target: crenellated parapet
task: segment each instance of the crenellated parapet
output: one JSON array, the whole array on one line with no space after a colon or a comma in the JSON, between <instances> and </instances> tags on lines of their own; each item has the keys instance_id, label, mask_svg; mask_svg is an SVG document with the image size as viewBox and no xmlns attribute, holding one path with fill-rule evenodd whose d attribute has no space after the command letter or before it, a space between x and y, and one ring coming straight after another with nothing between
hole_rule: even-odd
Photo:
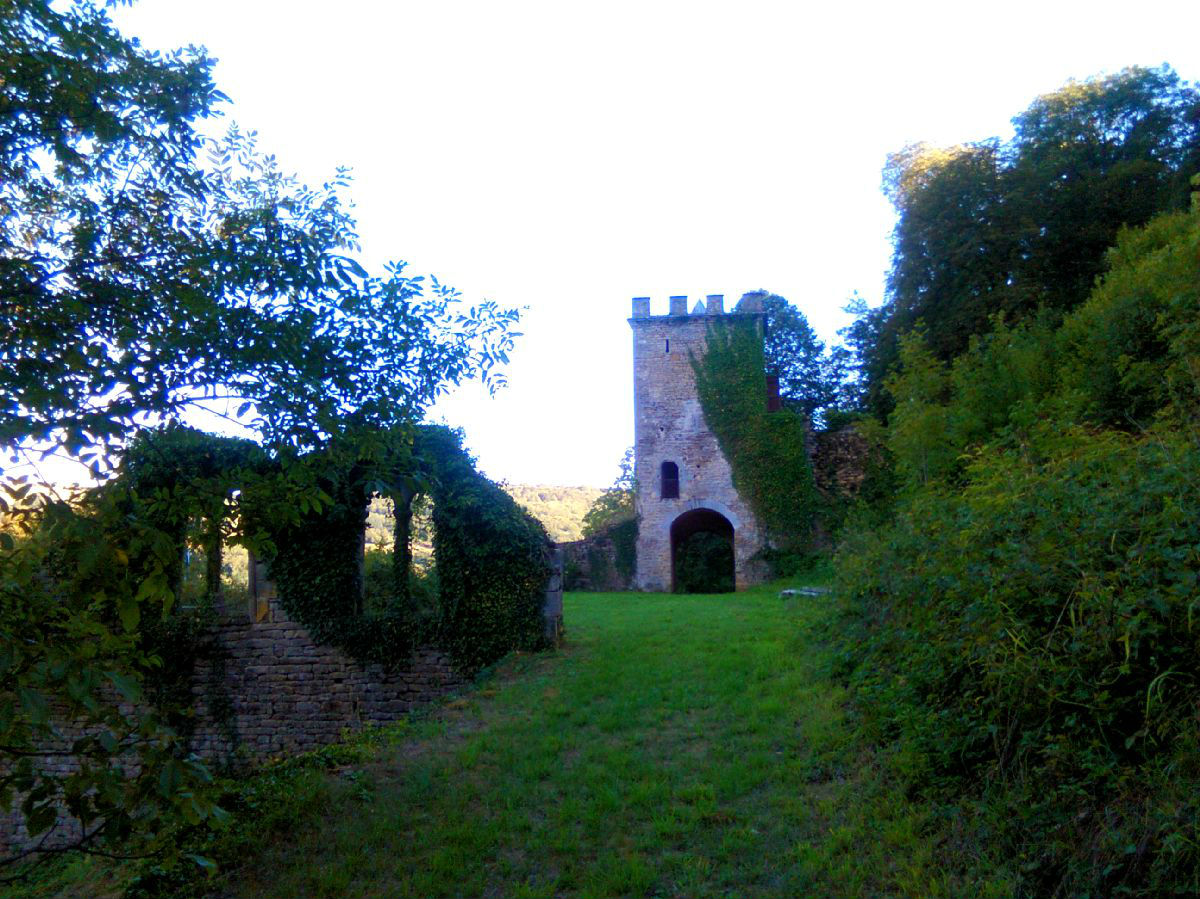
<instances>
[{"instance_id":1,"label":"crenellated parapet","mask_svg":"<svg viewBox=\"0 0 1200 899\"><path fill-rule=\"evenodd\" d=\"M745 295L729 313L724 309L724 294L708 294L702 299L698 299L689 313L687 295L673 295L669 297L667 315L654 315L652 311L652 299L648 297L632 297L632 315L630 321L648 319L688 319L702 316L707 317L726 315L763 315L761 296Z\"/></svg>"}]
</instances>

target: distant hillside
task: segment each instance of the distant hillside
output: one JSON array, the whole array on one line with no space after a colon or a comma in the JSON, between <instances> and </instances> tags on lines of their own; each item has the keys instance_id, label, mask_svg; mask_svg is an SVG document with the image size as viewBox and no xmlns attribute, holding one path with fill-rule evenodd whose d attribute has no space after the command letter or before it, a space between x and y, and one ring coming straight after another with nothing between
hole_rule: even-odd
<instances>
[{"instance_id":1,"label":"distant hillside","mask_svg":"<svg viewBox=\"0 0 1200 899\"><path fill-rule=\"evenodd\" d=\"M560 542L580 539L583 517L595 499L603 493L603 489L592 487L572 487L505 484L503 489L543 524L552 539ZM366 541L370 547L388 551L392 549L394 518L390 500L375 498L369 507ZM415 509L413 524L413 554L419 561L432 555L432 537L427 509Z\"/></svg>"},{"instance_id":2,"label":"distant hillside","mask_svg":"<svg viewBox=\"0 0 1200 899\"><path fill-rule=\"evenodd\" d=\"M603 493L603 489L592 487L572 487L507 484L502 487L545 526L552 539L560 542L580 539L583 517L595 499Z\"/></svg>"}]
</instances>

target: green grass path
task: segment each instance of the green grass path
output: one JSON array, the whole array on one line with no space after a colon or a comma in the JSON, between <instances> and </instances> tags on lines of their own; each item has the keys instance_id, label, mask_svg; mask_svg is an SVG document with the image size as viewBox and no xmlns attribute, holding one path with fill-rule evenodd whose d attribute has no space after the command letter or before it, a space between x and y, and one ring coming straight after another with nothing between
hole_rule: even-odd
<instances>
[{"instance_id":1,"label":"green grass path","mask_svg":"<svg viewBox=\"0 0 1200 899\"><path fill-rule=\"evenodd\" d=\"M869 751L856 746L844 721L843 694L827 678L828 651L819 636L827 610L823 599L778 600L777 587L721 596L571 594L566 599L567 645L559 652L510 660L480 687L398 734L362 771L344 772L320 812L241 867L226 896L865 896L942 894L917 812L882 783Z\"/></svg>"}]
</instances>

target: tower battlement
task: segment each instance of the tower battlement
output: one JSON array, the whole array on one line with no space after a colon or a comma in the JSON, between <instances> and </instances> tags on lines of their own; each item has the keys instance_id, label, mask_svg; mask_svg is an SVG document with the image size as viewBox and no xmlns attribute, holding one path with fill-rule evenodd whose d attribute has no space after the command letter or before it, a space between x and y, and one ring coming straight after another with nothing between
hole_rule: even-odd
<instances>
[{"instance_id":1,"label":"tower battlement","mask_svg":"<svg viewBox=\"0 0 1200 899\"><path fill-rule=\"evenodd\" d=\"M700 316L735 315L745 314L758 315L763 314L761 296L745 296L740 300L735 308L726 313L724 306L724 294L708 294L702 300L698 300L690 312L687 307L688 295L673 295L669 297L668 311L666 315L656 315L652 314L650 297L633 297L631 323L635 320L650 319L676 319Z\"/></svg>"}]
</instances>

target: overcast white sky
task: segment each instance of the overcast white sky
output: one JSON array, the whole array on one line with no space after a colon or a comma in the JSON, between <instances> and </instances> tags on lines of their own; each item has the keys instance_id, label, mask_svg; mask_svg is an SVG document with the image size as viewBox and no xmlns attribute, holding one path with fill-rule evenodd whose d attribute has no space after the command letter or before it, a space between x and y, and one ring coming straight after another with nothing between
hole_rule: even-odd
<instances>
[{"instance_id":1,"label":"overcast white sky","mask_svg":"<svg viewBox=\"0 0 1200 899\"><path fill-rule=\"evenodd\" d=\"M340 164L354 167L353 192L367 262L402 259L477 298L528 307L507 390L493 400L470 388L438 406L437 414L462 427L487 474L516 483L607 485L632 437L630 297L650 294L655 312L665 312L668 294L724 293L730 301L749 289L768 288L793 300L826 339L846 322L839 309L856 289L873 304L880 302L894 216L878 188L886 154L912 141L951 143L1010 134L1009 118L1063 82L1135 64L1171 63L1189 81L1200 78L1200 2L1068 2L831 4L662 2L307 2L144 0L115 14L122 29L156 48L202 43L218 60L216 82L233 99L226 116L259 132L262 146L307 180L320 183Z\"/></svg>"}]
</instances>

